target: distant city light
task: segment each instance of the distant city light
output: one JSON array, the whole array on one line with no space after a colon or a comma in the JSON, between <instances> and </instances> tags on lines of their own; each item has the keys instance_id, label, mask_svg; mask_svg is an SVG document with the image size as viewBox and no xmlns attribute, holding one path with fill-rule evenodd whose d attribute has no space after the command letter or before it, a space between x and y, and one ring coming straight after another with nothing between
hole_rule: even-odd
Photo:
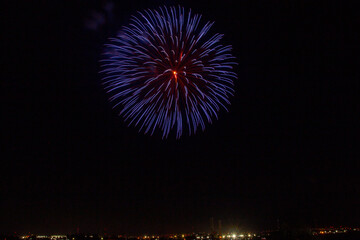
<instances>
[{"instance_id":1,"label":"distant city light","mask_svg":"<svg viewBox=\"0 0 360 240\"><path fill-rule=\"evenodd\" d=\"M220 235L214 232L210 233L206 233L204 232L200 233L186 234L174 234L158 236L156 235L129 235L131 236L123 235L117 235L117 237L114 237L106 235L101 236L96 234L94 235L70 234L72 235L33 235L33 234L18 236L15 240L91 240L126 240L158 240L161 238L164 240L231 240L243 240L266 239L274 233L278 232L278 230L271 230L273 231L263 232L249 233L229 232L224 235ZM360 228L341 227L337 227L331 226L332 227L315 228L311 228L311 235L324 235L343 234L351 232L360 231Z\"/></svg>"}]
</instances>

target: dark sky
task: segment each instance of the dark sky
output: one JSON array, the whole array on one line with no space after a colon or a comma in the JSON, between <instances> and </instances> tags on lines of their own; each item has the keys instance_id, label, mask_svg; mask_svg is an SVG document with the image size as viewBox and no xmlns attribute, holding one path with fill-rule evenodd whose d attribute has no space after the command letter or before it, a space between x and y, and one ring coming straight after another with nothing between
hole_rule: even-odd
<instances>
[{"instance_id":1,"label":"dark sky","mask_svg":"<svg viewBox=\"0 0 360 240\"><path fill-rule=\"evenodd\" d=\"M359 26L358 9L354 8L351 1L259 1L255 0L227 1L112 1L9 1L1 6L1 22L5 25L0 38L5 41L2 50L1 78L2 128L0 191L0 233L74 233L79 226L81 232L136 233L155 233L209 231L209 218L221 219L224 230L268 229L276 226L277 219L286 224L314 226L335 225L355 225L360 223L359 104ZM224 42L232 45L239 64L235 70L239 77L235 84L236 92L228 113L222 112L219 120L194 136L164 140L157 136L145 136L132 127L128 128L107 101L107 96L100 83L99 62L103 44L138 10L179 3L203 15L204 19L215 21L214 30L225 34Z\"/></svg>"}]
</instances>

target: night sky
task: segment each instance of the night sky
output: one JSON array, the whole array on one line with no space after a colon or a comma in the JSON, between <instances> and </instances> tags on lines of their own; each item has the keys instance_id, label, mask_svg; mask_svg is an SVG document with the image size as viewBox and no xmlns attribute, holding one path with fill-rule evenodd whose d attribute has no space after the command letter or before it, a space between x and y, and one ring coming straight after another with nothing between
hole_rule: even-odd
<instances>
[{"instance_id":1,"label":"night sky","mask_svg":"<svg viewBox=\"0 0 360 240\"><path fill-rule=\"evenodd\" d=\"M109 1L70 0L66 1L8 1L1 5L2 39L1 56L1 130L0 233L73 233L79 226L80 232L119 233L157 233L210 231L209 217L213 217L215 224L221 218L224 231L243 230L259 230L275 228L277 223L298 226L360 225L359 102L359 26L358 9L352 6L352 1L260 1L254 0L224 1ZM99 62L103 46L136 11L165 5L170 6L180 4L186 8L202 14L204 19L215 21L214 32L225 33L224 42L233 45L233 52L239 64L235 69L239 77L235 84L235 96L231 98L229 112L221 112L219 120L193 136L185 136L176 141L173 136L166 140L157 135L153 136L144 135L132 127L128 127L112 108L102 87Z\"/></svg>"}]
</instances>

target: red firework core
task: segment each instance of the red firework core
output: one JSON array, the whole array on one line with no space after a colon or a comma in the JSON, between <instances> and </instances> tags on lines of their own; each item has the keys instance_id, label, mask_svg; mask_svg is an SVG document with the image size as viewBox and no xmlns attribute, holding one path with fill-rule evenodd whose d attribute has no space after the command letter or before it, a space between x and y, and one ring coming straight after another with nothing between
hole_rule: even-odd
<instances>
[{"instance_id":1,"label":"red firework core","mask_svg":"<svg viewBox=\"0 0 360 240\"><path fill-rule=\"evenodd\" d=\"M177 81L177 71L173 71L173 76L174 74L175 81Z\"/></svg>"}]
</instances>

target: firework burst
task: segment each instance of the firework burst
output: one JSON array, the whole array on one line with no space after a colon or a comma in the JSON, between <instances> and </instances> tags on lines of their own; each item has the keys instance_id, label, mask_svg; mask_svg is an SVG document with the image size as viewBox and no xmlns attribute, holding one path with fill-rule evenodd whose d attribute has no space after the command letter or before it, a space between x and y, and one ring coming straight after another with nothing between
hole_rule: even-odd
<instances>
[{"instance_id":1,"label":"firework burst","mask_svg":"<svg viewBox=\"0 0 360 240\"><path fill-rule=\"evenodd\" d=\"M206 123L212 123L212 119L217 118L221 108L227 110L226 106L230 104L229 97L233 95L233 81L238 77L231 68L235 63L231 54L231 46L224 46L220 44L222 34L209 35L209 30L214 22L208 22L200 26L201 15L192 15L191 9L187 14L182 7L162 7L156 10L149 10L138 12L138 16L133 16L129 25L123 28L115 38L110 39L110 43L106 45L102 67L104 75L103 82L105 88L110 96L110 101L114 103L114 107L120 107L120 113L128 124L137 126L139 130L152 135L157 129L161 131L163 138L168 137L169 133L174 131L178 139L186 130L191 136L200 126L204 131Z\"/></svg>"}]
</instances>

